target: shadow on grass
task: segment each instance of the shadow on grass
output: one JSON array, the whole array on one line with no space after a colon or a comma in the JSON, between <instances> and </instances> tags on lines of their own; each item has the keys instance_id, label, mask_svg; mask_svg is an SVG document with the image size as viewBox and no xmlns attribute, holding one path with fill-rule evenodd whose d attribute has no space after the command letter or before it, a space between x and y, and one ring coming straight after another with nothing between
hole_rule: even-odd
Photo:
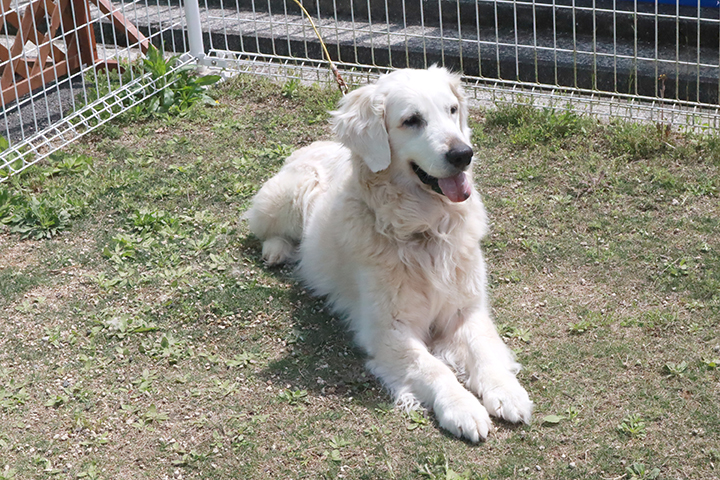
<instances>
[{"instance_id":1,"label":"shadow on grass","mask_svg":"<svg viewBox=\"0 0 720 480\"><path fill-rule=\"evenodd\" d=\"M247 259L253 262L253 268L262 269L279 282L292 285L287 293L287 300L291 306L290 319L291 327L285 339L286 347L282 357L273 361L259 373L260 378L286 389L289 384L291 390L306 390L310 395L351 397L370 410L393 401L379 383L365 368L365 355L355 344L352 336L341 316L333 315L327 306L324 298L314 297L303 288L291 265L271 269L264 265L259 255L260 243L256 238L248 237L242 243Z\"/></svg>"},{"instance_id":2,"label":"shadow on grass","mask_svg":"<svg viewBox=\"0 0 720 480\"><path fill-rule=\"evenodd\" d=\"M288 345L283 357L270 363L260 375L267 380L278 381L282 386L291 385L293 389L305 390L316 395L329 395L353 397L366 407L371 409L391 400L379 383L365 368L365 355L354 343L352 335L347 329L344 320L327 313L324 299L311 297L300 285L295 285L289 293L293 309L291 316L294 326L286 340ZM288 280L287 273L278 273Z\"/></svg>"}]
</instances>

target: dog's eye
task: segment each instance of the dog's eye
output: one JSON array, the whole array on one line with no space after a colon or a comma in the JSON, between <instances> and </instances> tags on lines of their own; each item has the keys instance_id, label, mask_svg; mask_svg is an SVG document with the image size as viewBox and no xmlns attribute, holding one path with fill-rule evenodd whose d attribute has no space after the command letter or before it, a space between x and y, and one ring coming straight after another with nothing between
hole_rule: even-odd
<instances>
[{"instance_id":1,"label":"dog's eye","mask_svg":"<svg viewBox=\"0 0 720 480\"><path fill-rule=\"evenodd\" d=\"M453 115L457 113L458 109L458 107L456 106L452 106L450 109L450 113Z\"/></svg>"},{"instance_id":2,"label":"dog's eye","mask_svg":"<svg viewBox=\"0 0 720 480\"><path fill-rule=\"evenodd\" d=\"M421 126L424 122L424 121L421 115L417 114L414 114L404 120L402 124L403 127L416 128Z\"/></svg>"}]
</instances>

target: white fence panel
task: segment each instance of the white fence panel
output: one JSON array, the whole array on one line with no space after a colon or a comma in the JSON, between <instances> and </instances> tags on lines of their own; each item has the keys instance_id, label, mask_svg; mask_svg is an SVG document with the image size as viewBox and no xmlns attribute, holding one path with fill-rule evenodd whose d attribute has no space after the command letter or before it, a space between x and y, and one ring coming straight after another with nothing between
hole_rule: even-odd
<instances>
[{"instance_id":1,"label":"white fence panel","mask_svg":"<svg viewBox=\"0 0 720 480\"><path fill-rule=\"evenodd\" d=\"M337 66L368 78L389 68L422 67L438 63L461 73L480 99L516 101L518 96L535 98L535 102L561 108L575 108L601 115L704 127L717 127L720 78L720 22L716 0L677 0L683 4L610 0L304 0L303 5L311 13ZM204 0L202 11L205 41L212 63L236 69L285 76L290 71L314 71L319 79L329 79L316 35L293 0Z\"/></svg>"},{"instance_id":2,"label":"white fence panel","mask_svg":"<svg viewBox=\"0 0 720 480\"><path fill-rule=\"evenodd\" d=\"M165 49L166 53L185 53L185 18L182 10L168 0L141 0L112 3L108 0L0 0L0 102L2 109L0 120L0 182L42 159L77 138L137 104L152 92L153 79L150 73L131 67L152 44ZM174 68L179 68L184 62L178 61Z\"/></svg>"}]
</instances>

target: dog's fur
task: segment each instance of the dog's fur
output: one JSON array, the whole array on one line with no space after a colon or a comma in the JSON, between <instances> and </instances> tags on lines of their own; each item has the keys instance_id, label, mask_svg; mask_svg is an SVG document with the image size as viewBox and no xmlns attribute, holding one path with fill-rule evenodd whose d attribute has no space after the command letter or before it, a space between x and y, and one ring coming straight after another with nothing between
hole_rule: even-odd
<instances>
[{"instance_id":1,"label":"dog's fur","mask_svg":"<svg viewBox=\"0 0 720 480\"><path fill-rule=\"evenodd\" d=\"M469 165L451 165L452 152L465 148L471 161L470 131L467 125L467 107L459 79L441 67L425 70L399 70L347 95L333 114L333 127L340 142L317 142L290 155L281 171L262 187L247 214L251 231L263 241L263 258L270 265L297 260L299 276L315 294L326 296L334 309L346 316L358 344L368 353L368 367L406 407L419 403L433 409L440 426L475 443L487 437L492 425L488 413L511 422L529 422L533 405L514 375L521 369L493 326L486 290L486 266L478 243L487 231L485 209L472 183ZM414 166L435 179L455 178L456 192L445 195L424 183Z\"/></svg>"}]
</instances>

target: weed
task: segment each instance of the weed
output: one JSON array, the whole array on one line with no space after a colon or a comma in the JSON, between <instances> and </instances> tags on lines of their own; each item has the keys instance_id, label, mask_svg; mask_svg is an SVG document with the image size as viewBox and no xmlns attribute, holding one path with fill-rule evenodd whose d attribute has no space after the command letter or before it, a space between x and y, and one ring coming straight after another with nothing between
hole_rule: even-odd
<instances>
[{"instance_id":1,"label":"weed","mask_svg":"<svg viewBox=\"0 0 720 480\"><path fill-rule=\"evenodd\" d=\"M427 478L433 480L469 480L479 478L479 480L487 480L488 476L478 477L474 475L469 469L461 473L455 472L449 465L447 456L444 452L439 454L426 458L424 463L418 466L417 472L421 478Z\"/></svg>"},{"instance_id":2,"label":"weed","mask_svg":"<svg viewBox=\"0 0 720 480\"><path fill-rule=\"evenodd\" d=\"M10 200L13 204L11 217L6 212L3 222L11 226L11 232L20 234L23 239L30 238L35 239L50 238L56 235L69 226L70 214L66 206L60 201L53 201L46 198L39 199L32 195L28 200L22 198ZM8 201L4 204L8 206Z\"/></svg>"},{"instance_id":3,"label":"weed","mask_svg":"<svg viewBox=\"0 0 720 480\"><path fill-rule=\"evenodd\" d=\"M560 423L561 421L566 419L567 417L559 415L548 415L544 417L543 418L541 423L544 425L556 425Z\"/></svg>"},{"instance_id":4,"label":"weed","mask_svg":"<svg viewBox=\"0 0 720 480\"><path fill-rule=\"evenodd\" d=\"M658 478L660 474L660 470L656 467L651 469L643 464L641 463L634 463L626 468L627 475L629 475L629 480L654 480Z\"/></svg>"},{"instance_id":5,"label":"weed","mask_svg":"<svg viewBox=\"0 0 720 480\"><path fill-rule=\"evenodd\" d=\"M292 99L296 97L298 93L298 89L300 85L300 80L296 78L293 78L285 82L286 83L282 87L281 92L282 96L286 98Z\"/></svg>"},{"instance_id":6,"label":"weed","mask_svg":"<svg viewBox=\"0 0 720 480\"><path fill-rule=\"evenodd\" d=\"M350 442L336 435L329 440L328 445L331 450L325 450L322 455L327 458L336 463L342 463L341 449L350 445Z\"/></svg>"},{"instance_id":7,"label":"weed","mask_svg":"<svg viewBox=\"0 0 720 480\"><path fill-rule=\"evenodd\" d=\"M520 240L521 245L524 250L530 253L534 254L538 253L540 245L537 240L524 238Z\"/></svg>"},{"instance_id":8,"label":"weed","mask_svg":"<svg viewBox=\"0 0 720 480\"><path fill-rule=\"evenodd\" d=\"M682 361L679 363L675 363L669 362L664 365L663 368L664 373L672 377L682 377L686 371L688 367L687 361Z\"/></svg>"},{"instance_id":9,"label":"weed","mask_svg":"<svg viewBox=\"0 0 720 480\"><path fill-rule=\"evenodd\" d=\"M73 155L69 155L61 152L50 155L50 159L51 165L50 169L44 172L45 176L76 174L82 173L86 175L90 173L90 169L93 164L93 159L89 156L81 154Z\"/></svg>"},{"instance_id":10,"label":"weed","mask_svg":"<svg viewBox=\"0 0 720 480\"><path fill-rule=\"evenodd\" d=\"M138 349L140 353L148 355L152 357L167 359L169 364L173 365L183 358L187 357L189 354L184 341L176 339L172 334L168 333L163 335L153 343L151 340L146 340L141 343Z\"/></svg>"},{"instance_id":11,"label":"weed","mask_svg":"<svg viewBox=\"0 0 720 480\"><path fill-rule=\"evenodd\" d=\"M158 411L158 410L155 404L151 404L148 409L143 415L142 418L145 422L150 423L156 422L154 423L165 421L169 419L169 415L167 413Z\"/></svg>"},{"instance_id":12,"label":"weed","mask_svg":"<svg viewBox=\"0 0 720 480\"><path fill-rule=\"evenodd\" d=\"M195 255L207 250L214 245L216 240L216 236L212 235L205 234L202 238L193 239L189 239L188 242L189 246L195 251Z\"/></svg>"},{"instance_id":13,"label":"weed","mask_svg":"<svg viewBox=\"0 0 720 480\"><path fill-rule=\"evenodd\" d=\"M219 398L224 398L236 392L239 386L237 382L232 382L228 380L223 381L215 380L215 386L209 390L219 395Z\"/></svg>"},{"instance_id":14,"label":"weed","mask_svg":"<svg viewBox=\"0 0 720 480\"><path fill-rule=\"evenodd\" d=\"M423 428L429 425L430 423L429 419L421 412L417 410L409 410L406 415L409 422L406 426L407 430L414 430L419 428Z\"/></svg>"},{"instance_id":15,"label":"weed","mask_svg":"<svg viewBox=\"0 0 720 480\"><path fill-rule=\"evenodd\" d=\"M255 159L252 161L263 161L276 162L285 158L293 151L291 146L278 143L273 146L260 149L250 149L247 153L248 157Z\"/></svg>"},{"instance_id":16,"label":"weed","mask_svg":"<svg viewBox=\"0 0 720 480\"><path fill-rule=\"evenodd\" d=\"M498 329L501 335L507 338L516 338L526 343L529 343L531 338L531 333L527 330L523 328L510 325L501 325Z\"/></svg>"},{"instance_id":17,"label":"weed","mask_svg":"<svg viewBox=\"0 0 720 480\"><path fill-rule=\"evenodd\" d=\"M331 439L328 444L331 448L335 449L339 449L347 446L350 445L350 442L336 435L331 438Z\"/></svg>"},{"instance_id":18,"label":"weed","mask_svg":"<svg viewBox=\"0 0 720 480\"><path fill-rule=\"evenodd\" d=\"M702 364L709 370L713 370L719 367L720 365L720 359L716 358L705 358L702 360Z\"/></svg>"},{"instance_id":19,"label":"weed","mask_svg":"<svg viewBox=\"0 0 720 480\"><path fill-rule=\"evenodd\" d=\"M187 452L183 448L175 447L179 444L175 443L173 444L175 453L182 455L181 459L174 460L170 463L174 466L179 467L185 467L192 466L197 463L208 459L209 455L205 454L201 454L194 450Z\"/></svg>"},{"instance_id":20,"label":"weed","mask_svg":"<svg viewBox=\"0 0 720 480\"><path fill-rule=\"evenodd\" d=\"M157 326L154 322L148 321L142 318L133 317L127 314L119 314L101 322L101 324L107 331L109 336L122 340L128 335L134 333L144 333L158 330Z\"/></svg>"},{"instance_id":21,"label":"weed","mask_svg":"<svg viewBox=\"0 0 720 480\"><path fill-rule=\"evenodd\" d=\"M44 405L48 407L57 408L64 405L68 404L70 398L69 396L60 394L61 395L55 395L51 397L48 401L46 401Z\"/></svg>"},{"instance_id":22,"label":"weed","mask_svg":"<svg viewBox=\"0 0 720 480\"><path fill-rule=\"evenodd\" d=\"M629 160L633 161L661 154L667 150L669 144L666 139L662 137L662 133L655 125L649 124L618 121L614 121L607 128L607 137L610 143L610 148L613 155L623 156Z\"/></svg>"},{"instance_id":23,"label":"weed","mask_svg":"<svg viewBox=\"0 0 720 480\"><path fill-rule=\"evenodd\" d=\"M591 329L595 328L597 326L592 320L588 319L581 319L579 322L573 323L568 326L570 333L579 335L585 333Z\"/></svg>"},{"instance_id":24,"label":"weed","mask_svg":"<svg viewBox=\"0 0 720 480\"><path fill-rule=\"evenodd\" d=\"M257 355L247 352L242 353L234 356L233 359L225 361L227 367L238 367L242 368L257 363Z\"/></svg>"},{"instance_id":25,"label":"weed","mask_svg":"<svg viewBox=\"0 0 720 480\"><path fill-rule=\"evenodd\" d=\"M80 479L97 480L103 478L100 473L95 463L91 463L88 467L76 475L76 478Z\"/></svg>"},{"instance_id":26,"label":"weed","mask_svg":"<svg viewBox=\"0 0 720 480\"><path fill-rule=\"evenodd\" d=\"M0 223L8 223L12 215L13 209L21 204L21 197L13 194L10 190L0 187Z\"/></svg>"},{"instance_id":27,"label":"weed","mask_svg":"<svg viewBox=\"0 0 720 480\"><path fill-rule=\"evenodd\" d=\"M114 115L126 109L128 113L118 118L121 122L124 119L143 119L158 115L163 116L183 114L194 104L200 102L213 105L215 101L207 94L207 87L218 82L221 77L217 75L196 76L194 65L185 65L175 69L179 57L175 56L166 59L162 51L151 44L145 56L140 63L135 63L124 66L123 73L110 72L108 77L110 81L108 85L104 85L97 91L90 90L88 101L90 102L114 92L116 96ZM90 112L86 114L88 121L95 121L98 116L103 119L111 118L104 105L102 111ZM120 90L121 87L129 85L130 89Z\"/></svg>"},{"instance_id":28,"label":"weed","mask_svg":"<svg viewBox=\"0 0 720 480\"><path fill-rule=\"evenodd\" d=\"M18 153L14 152L0 156L0 162L3 166L0 170L0 180L8 177L25 166L26 162L30 162L35 155L31 153L24 153L23 149ZM0 135L0 154L1 154L10 148L10 142L4 137Z\"/></svg>"},{"instance_id":29,"label":"weed","mask_svg":"<svg viewBox=\"0 0 720 480\"><path fill-rule=\"evenodd\" d=\"M618 431L622 434L634 438L643 439L646 435L646 427L645 422L641 416L637 414L630 414L623 418L622 423L618 427Z\"/></svg>"},{"instance_id":30,"label":"weed","mask_svg":"<svg viewBox=\"0 0 720 480\"><path fill-rule=\"evenodd\" d=\"M152 79L156 82L155 87L157 91L144 102L144 106L146 114L175 114L185 111L195 103L199 101L214 103L213 99L207 95L206 88L220 80L220 75L208 75L200 77L190 76L196 69L191 65L187 65L174 70L172 69L177 62L177 57L171 57L166 60L162 52L151 45L143 61L144 70L151 75Z\"/></svg>"},{"instance_id":31,"label":"weed","mask_svg":"<svg viewBox=\"0 0 720 480\"><path fill-rule=\"evenodd\" d=\"M572 421L577 421L580 411L579 409L573 406L571 406L566 409L565 414L566 414L568 419Z\"/></svg>"},{"instance_id":32,"label":"weed","mask_svg":"<svg viewBox=\"0 0 720 480\"><path fill-rule=\"evenodd\" d=\"M158 379L158 375L155 371L151 371L148 369L144 369L139 377L131 381L131 384L136 386L138 391L144 393L149 392L152 385L154 381Z\"/></svg>"},{"instance_id":33,"label":"weed","mask_svg":"<svg viewBox=\"0 0 720 480\"><path fill-rule=\"evenodd\" d=\"M22 383L17 384L12 379L10 382L0 387L0 410L5 411L11 411L26 403L29 398L29 395L26 390L26 385Z\"/></svg>"},{"instance_id":34,"label":"weed","mask_svg":"<svg viewBox=\"0 0 720 480\"><path fill-rule=\"evenodd\" d=\"M308 393L307 390L294 390L286 389L278 394L278 399L290 405L297 405L301 403L305 403L308 401L307 397Z\"/></svg>"},{"instance_id":35,"label":"weed","mask_svg":"<svg viewBox=\"0 0 720 480\"><path fill-rule=\"evenodd\" d=\"M363 429L363 434L369 437L376 438L380 438L383 436L391 434L391 431L386 427L382 427L374 425L364 430Z\"/></svg>"},{"instance_id":36,"label":"weed","mask_svg":"<svg viewBox=\"0 0 720 480\"><path fill-rule=\"evenodd\" d=\"M672 262L665 262L663 270L669 275L676 278L678 277L687 276L689 272L689 267L685 258L681 258L677 260Z\"/></svg>"}]
</instances>

